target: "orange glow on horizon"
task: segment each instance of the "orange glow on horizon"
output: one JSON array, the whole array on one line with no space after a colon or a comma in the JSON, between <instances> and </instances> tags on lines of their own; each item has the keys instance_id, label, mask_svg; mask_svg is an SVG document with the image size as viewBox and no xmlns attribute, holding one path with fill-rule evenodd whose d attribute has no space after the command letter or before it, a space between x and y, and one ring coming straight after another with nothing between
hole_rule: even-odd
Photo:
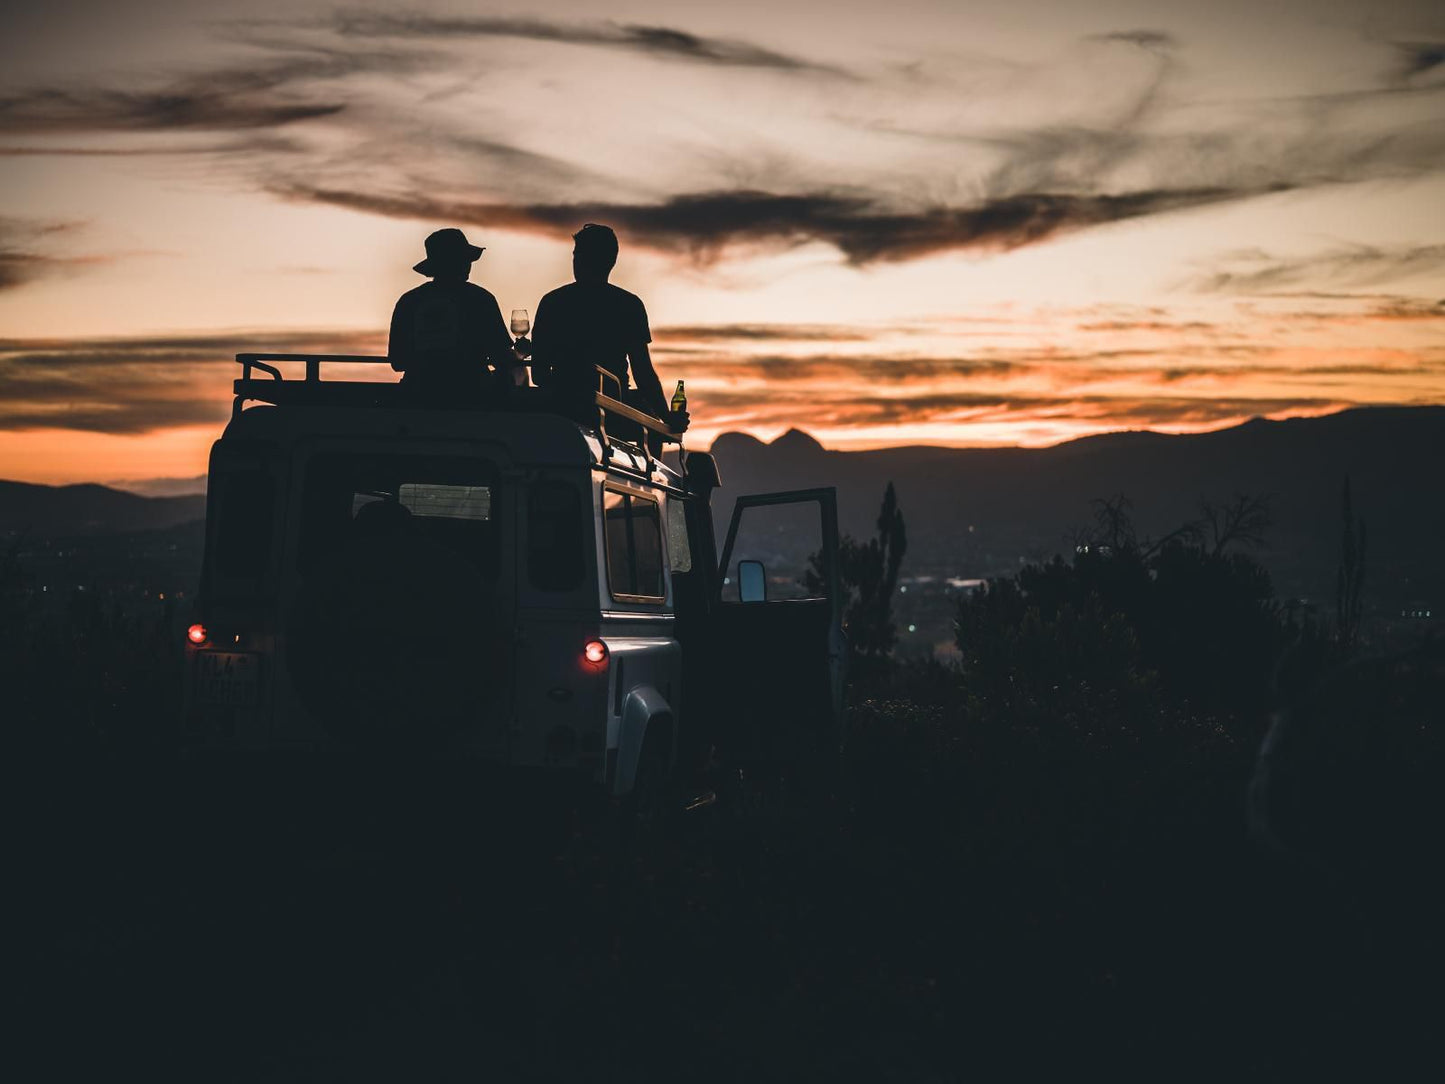
<instances>
[{"instance_id":1,"label":"orange glow on horizon","mask_svg":"<svg viewBox=\"0 0 1445 1084\"><path fill-rule=\"evenodd\" d=\"M220 427L193 427L131 435L119 435L47 429L0 432L0 478L49 485L191 477L206 473L210 445L221 434Z\"/></svg>"}]
</instances>

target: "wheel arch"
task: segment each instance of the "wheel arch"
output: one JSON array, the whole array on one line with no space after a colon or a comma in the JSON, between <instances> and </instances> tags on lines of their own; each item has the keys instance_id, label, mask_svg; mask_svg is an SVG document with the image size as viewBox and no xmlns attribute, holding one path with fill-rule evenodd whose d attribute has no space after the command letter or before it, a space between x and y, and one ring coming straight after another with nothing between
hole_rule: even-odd
<instances>
[{"instance_id":1,"label":"wheel arch","mask_svg":"<svg viewBox=\"0 0 1445 1084\"><path fill-rule=\"evenodd\" d=\"M654 686L640 685L628 691L623 701L617 746L616 775L612 782L613 794L624 795L631 791L635 783L638 768L646 741L663 741L669 770L672 766L676 744L676 721L672 707Z\"/></svg>"}]
</instances>

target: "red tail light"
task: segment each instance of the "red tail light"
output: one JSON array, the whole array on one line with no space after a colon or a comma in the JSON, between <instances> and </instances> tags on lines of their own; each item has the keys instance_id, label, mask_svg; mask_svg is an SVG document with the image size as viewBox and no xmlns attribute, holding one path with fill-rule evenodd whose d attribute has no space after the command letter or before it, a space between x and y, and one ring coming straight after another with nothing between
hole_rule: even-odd
<instances>
[{"instance_id":1,"label":"red tail light","mask_svg":"<svg viewBox=\"0 0 1445 1084\"><path fill-rule=\"evenodd\" d=\"M187 638L190 643L197 645L204 644L208 638L208 632L204 625L200 623L196 623L189 626L187 633Z\"/></svg>"},{"instance_id":2,"label":"red tail light","mask_svg":"<svg viewBox=\"0 0 1445 1084\"><path fill-rule=\"evenodd\" d=\"M598 639L594 639L587 642L583 650L583 658L586 663L595 668L601 668L606 666L609 655L609 651L605 643Z\"/></svg>"}]
</instances>

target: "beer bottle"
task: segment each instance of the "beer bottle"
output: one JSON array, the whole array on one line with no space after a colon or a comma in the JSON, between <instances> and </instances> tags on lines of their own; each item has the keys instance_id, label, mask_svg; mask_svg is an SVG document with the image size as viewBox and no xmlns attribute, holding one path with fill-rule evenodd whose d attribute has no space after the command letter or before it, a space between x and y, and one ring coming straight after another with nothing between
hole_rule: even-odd
<instances>
[{"instance_id":1,"label":"beer bottle","mask_svg":"<svg viewBox=\"0 0 1445 1084\"><path fill-rule=\"evenodd\" d=\"M687 410L687 400L683 380L678 380L675 391L671 400L670 409L674 412L681 412Z\"/></svg>"}]
</instances>

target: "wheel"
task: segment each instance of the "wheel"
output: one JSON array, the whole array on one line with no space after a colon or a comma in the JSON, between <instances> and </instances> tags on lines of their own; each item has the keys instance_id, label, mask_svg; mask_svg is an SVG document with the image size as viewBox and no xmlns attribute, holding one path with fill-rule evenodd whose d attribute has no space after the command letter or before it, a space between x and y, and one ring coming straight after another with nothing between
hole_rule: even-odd
<instances>
[{"instance_id":1,"label":"wheel","mask_svg":"<svg viewBox=\"0 0 1445 1084\"><path fill-rule=\"evenodd\" d=\"M679 803L671 768L671 753L669 740L661 736L664 729L655 723L649 729L641 751L632 789L622 803L623 836L638 842L659 840L670 831L679 814Z\"/></svg>"}]
</instances>

